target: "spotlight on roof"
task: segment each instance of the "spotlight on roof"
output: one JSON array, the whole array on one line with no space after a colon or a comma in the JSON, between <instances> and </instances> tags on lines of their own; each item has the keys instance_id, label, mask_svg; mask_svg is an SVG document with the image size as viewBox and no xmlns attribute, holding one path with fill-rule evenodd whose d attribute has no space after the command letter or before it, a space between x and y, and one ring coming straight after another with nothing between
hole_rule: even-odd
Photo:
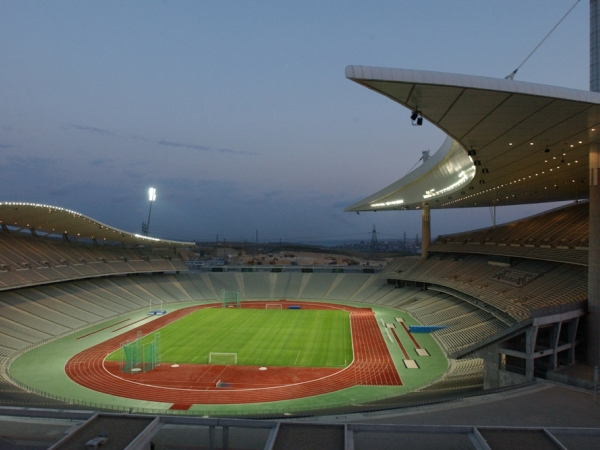
<instances>
[{"instance_id":1,"label":"spotlight on roof","mask_svg":"<svg viewBox=\"0 0 600 450\"><path fill-rule=\"evenodd\" d=\"M544 151L544 152L549 153L550 151L551 150L547 147Z\"/></svg>"},{"instance_id":2,"label":"spotlight on roof","mask_svg":"<svg viewBox=\"0 0 600 450\"><path fill-rule=\"evenodd\" d=\"M417 121L415 120L419 117L419 113L416 111L414 111L411 115L411 121Z\"/></svg>"}]
</instances>

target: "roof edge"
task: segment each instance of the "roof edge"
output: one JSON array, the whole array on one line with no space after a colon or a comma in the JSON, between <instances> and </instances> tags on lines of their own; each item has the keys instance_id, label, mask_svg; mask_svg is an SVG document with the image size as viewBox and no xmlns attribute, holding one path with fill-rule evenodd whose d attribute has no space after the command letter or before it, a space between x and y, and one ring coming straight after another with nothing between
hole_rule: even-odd
<instances>
[{"instance_id":1,"label":"roof edge","mask_svg":"<svg viewBox=\"0 0 600 450\"><path fill-rule=\"evenodd\" d=\"M80 218L85 220L102 229L115 233L122 237L126 237L128 243L143 245L150 245L154 246L167 245L173 245L185 247L194 246L195 242L178 241L144 236L119 229L103 223L84 214L65 208L37 203L17 202L12 202L0 201L0 215L2 206L7 206L26 207L34 209L40 208L52 212L57 212L69 215L76 219ZM29 224L25 224L15 223L11 221L7 223L5 219L1 219L0 224L25 228L29 228ZM42 231L46 231L50 234L63 234L61 233L54 233L44 228L37 228ZM86 235L78 237L93 239L94 235ZM109 242L123 242L122 239L109 240ZM72 233L66 233L69 235L75 235Z\"/></svg>"},{"instance_id":2,"label":"roof edge","mask_svg":"<svg viewBox=\"0 0 600 450\"><path fill-rule=\"evenodd\" d=\"M493 90L519 94L532 95L584 102L595 104L600 104L600 93L577 89L499 78L431 71L356 65L350 65L345 68L345 77L358 82L362 80L419 83L487 90Z\"/></svg>"}]
</instances>

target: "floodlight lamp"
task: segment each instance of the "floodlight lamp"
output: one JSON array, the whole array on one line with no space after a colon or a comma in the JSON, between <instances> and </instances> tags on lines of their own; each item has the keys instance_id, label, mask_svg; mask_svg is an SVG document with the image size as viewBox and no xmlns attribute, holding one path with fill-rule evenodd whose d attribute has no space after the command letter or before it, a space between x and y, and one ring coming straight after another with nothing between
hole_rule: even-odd
<instances>
[{"instance_id":1,"label":"floodlight lamp","mask_svg":"<svg viewBox=\"0 0 600 450\"><path fill-rule=\"evenodd\" d=\"M154 188L149 188L148 195L149 193L149 201L153 202L154 201L156 200L156 189Z\"/></svg>"},{"instance_id":2,"label":"floodlight lamp","mask_svg":"<svg viewBox=\"0 0 600 450\"><path fill-rule=\"evenodd\" d=\"M412 121L418 120L416 119L419 117L419 113L417 111L413 111L413 112L410 117Z\"/></svg>"},{"instance_id":3,"label":"floodlight lamp","mask_svg":"<svg viewBox=\"0 0 600 450\"><path fill-rule=\"evenodd\" d=\"M421 126L423 123L423 118L420 116L419 116L416 121L416 125L419 126Z\"/></svg>"}]
</instances>

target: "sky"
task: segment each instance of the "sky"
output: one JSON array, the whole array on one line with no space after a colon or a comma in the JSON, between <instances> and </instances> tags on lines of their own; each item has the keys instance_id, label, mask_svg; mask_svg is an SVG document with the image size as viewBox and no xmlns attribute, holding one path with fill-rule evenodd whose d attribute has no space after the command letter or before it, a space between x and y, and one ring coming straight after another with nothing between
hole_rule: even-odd
<instances>
[{"instance_id":1,"label":"sky","mask_svg":"<svg viewBox=\"0 0 600 450\"><path fill-rule=\"evenodd\" d=\"M408 109L345 78L346 65L366 65L470 74L503 78L515 69L575 2L571 0L416 1L40 1L0 0L0 201L38 202L72 209L126 231L139 232L149 210L147 191L151 185L157 189L149 235L174 239L254 241L258 230L259 241L276 240L307 242L341 239L369 239L374 224L380 240L420 234L421 220L418 210L355 214L342 209L403 177L417 162L423 150L437 151L445 135L432 124L412 128ZM517 80L588 90L589 86L589 3L583 0L518 72ZM492 225L489 209L432 210L432 236ZM497 208L498 222L510 221L557 205L547 204Z\"/></svg>"}]
</instances>

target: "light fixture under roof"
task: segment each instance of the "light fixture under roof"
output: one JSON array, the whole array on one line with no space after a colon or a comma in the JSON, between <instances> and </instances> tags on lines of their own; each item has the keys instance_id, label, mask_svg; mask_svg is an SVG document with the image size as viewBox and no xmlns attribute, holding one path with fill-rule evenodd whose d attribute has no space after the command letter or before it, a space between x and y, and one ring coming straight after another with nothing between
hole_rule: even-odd
<instances>
[{"instance_id":1,"label":"light fixture under roof","mask_svg":"<svg viewBox=\"0 0 600 450\"><path fill-rule=\"evenodd\" d=\"M412 123L413 126L421 126L423 122L423 119L420 111L416 110L414 110L410 116Z\"/></svg>"}]
</instances>

